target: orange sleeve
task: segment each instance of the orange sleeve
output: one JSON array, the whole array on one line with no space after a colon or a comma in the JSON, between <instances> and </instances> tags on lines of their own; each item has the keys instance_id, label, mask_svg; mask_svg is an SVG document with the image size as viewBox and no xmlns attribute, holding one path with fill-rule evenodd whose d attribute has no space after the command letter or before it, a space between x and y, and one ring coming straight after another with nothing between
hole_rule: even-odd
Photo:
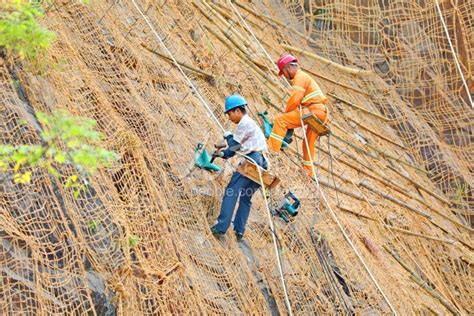
<instances>
[{"instance_id":1,"label":"orange sleeve","mask_svg":"<svg viewBox=\"0 0 474 316\"><path fill-rule=\"evenodd\" d=\"M300 104L305 95L306 89L307 84L305 76L301 75L296 75L292 82L292 86L290 92L290 96L287 102L285 113L295 110Z\"/></svg>"}]
</instances>

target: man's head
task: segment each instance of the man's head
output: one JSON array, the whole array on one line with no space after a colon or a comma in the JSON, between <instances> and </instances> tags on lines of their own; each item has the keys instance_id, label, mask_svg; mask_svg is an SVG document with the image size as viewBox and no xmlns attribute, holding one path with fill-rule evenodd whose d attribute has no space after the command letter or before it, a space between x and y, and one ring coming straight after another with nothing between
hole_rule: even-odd
<instances>
[{"instance_id":1,"label":"man's head","mask_svg":"<svg viewBox=\"0 0 474 316\"><path fill-rule=\"evenodd\" d=\"M277 60L277 65L279 69L279 76L283 76L287 79L289 80L293 79L298 69L298 59L292 55L287 53L285 53Z\"/></svg>"},{"instance_id":2,"label":"man's head","mask_svg":"<svg viewBox=\"0 0 474 316\"><path fill-rule=\"evenodd\" d=\"M245 107L247 104L246 100L241 96L237 94L235 94L230 96L229 95L226 99L225 104L225 114L227 114L229 118L229 120L236 124L238 124L243 116L247 113Z\"/></svg>"},{"instance_id":3,"label":"man's head","mask_svg":"<svg viewBox=\"0 0 474 316\"><path fill-rule=\"evenodd\" d=\"M244 106L240 106L226 112L226 113L228 116L229 120L235 124L238 124L242 118L246 113L246 109Z\"/></svg>"}]
</instances>

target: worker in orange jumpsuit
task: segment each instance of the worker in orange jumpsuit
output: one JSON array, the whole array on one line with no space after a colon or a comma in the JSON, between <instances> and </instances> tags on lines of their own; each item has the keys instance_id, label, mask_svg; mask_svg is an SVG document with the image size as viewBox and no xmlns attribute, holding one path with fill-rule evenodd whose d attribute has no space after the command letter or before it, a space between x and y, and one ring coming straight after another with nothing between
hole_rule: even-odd
<instances>
[{"instance_id":1,"label":"worker in orange jumpsuit","mask_svg":"<svg viewBox=\"0 0 474 316\"><path fill-rule=\"evenodd\" d=\"M279 69L279 76L283 75L291 84L290 97L287 102L285 113L277 116L274 122L273 128L268 140L268 147L274 151L279 152L283 140L286 134L288 129L293 129L301 126L301 117L300 104L303 108L307 108L325 124L328 118L328 110L326 106L327 98L321 90L317 83L306 73L299 69L297 58L285 52L276 63ZM314 159L314 147L315 143L318 138L318 134L308 127L306 131L307 146L305 141L303 141L303 166L312 178L314 175L311 163Z\"/></svg>"}]
</instances>

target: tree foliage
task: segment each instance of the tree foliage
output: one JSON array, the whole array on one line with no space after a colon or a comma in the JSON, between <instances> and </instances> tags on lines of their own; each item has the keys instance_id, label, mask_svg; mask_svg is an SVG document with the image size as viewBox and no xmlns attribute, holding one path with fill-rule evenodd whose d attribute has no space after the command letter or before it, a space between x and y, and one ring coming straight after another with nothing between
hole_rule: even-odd
<instances>
[{"instance_id":1,"label":"tree foliage","mask_svg":"<svg viewBox=\"0 0 474 316\"><path fill-rule=\"evenodd\" d=\"M38 23L37 18L44 14L40 6L31 2L22 0L7 0L7 3L2 4L2 9L0 12L0 46L9 54L18 55L21 59L26 58L34 59L42 52L49 47L56 37L54 33L43 27Z\"/></svg>"},{"instance_id":2,"label":"tree foliage","mask_svg":"<svg viewBox=\"0 0 474 316\"><path fill-rule=\"evenodd\" d=\"M42 144L20 145L16 146L10 145L0 145L0 171L4 173L13 172L13 182L18 183L30 183L33 168L42 168L58 179L62 176L58 170L60 165L66 165L73 166L77 173L67 177L64 185L73 189L76 197L87 187L87 177L93 174L98 168L110 166L112 162L118 160L118 154L96 145L104 137L101 133L95 130L96 124L95 120L71 115L65 111L57 111L50 115L40 112L36 113L37 118L43 127L41 134Z\"/></svg>"}]
</instances>

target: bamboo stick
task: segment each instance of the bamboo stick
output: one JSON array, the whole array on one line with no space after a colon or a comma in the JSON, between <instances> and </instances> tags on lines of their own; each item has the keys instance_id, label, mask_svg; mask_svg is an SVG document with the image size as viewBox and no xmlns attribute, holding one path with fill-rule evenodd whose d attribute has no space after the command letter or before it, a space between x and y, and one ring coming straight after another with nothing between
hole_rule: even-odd
<instances>
[{"instance_id":1,"label":"bamboo stick","mask_svg":"<svg viewBox=\"0 0 474 316\"><path fill-rule=\"evenodd\" d=\"M429 221L434 225L439 228L446 233L450 235L463 245L472 251L474 250L474 247L456 236L445 228L443 227L432 219ZM465 226L464 227L471 233L473 233L474 231L474 230Z\"/></svg>"},{"instance_id":2,"label":"bamboo stick","mask_svg":"<svg viewBox=\"0 0 474 316\"><path fill-rule=\"evenodd\" d=\"M424 289L431 295L435 298L452 313L456 315L460 315L459 311L449 302L446 300L434 289L415 272L411 270L407 264L399 257L399 255L390 250L386 245L383 245L387 252L389 252L396 261L411 275L411 279L417 283L418 285Z\"/></svg>"},{"instance_id":3,"label":"bamboo stick","mask_svg":"<svg viewBox=\"0 0 474 316\"><path fill-rule=\"evenodd\" d=\"M274 83L270 81L265 79L265 76L259 68L254 64L250 61L249 61L247 56L245 55L239 50L234 49L231 45L227 43L225 39L210 27L204 24L204 28L208 30L211 33L219 40L230 50L237 54L255 73L257 78L276 96L278 100L283 100L284 97L273 87L269 85Z\"/></svg>"},{"instance_id":4,"label":"bamboo stick","mask_svg":"<svg viewBox=\"0 0 474 316\"><path fill-rule=\"evenodd\" d=\"M206 77L212 79L216 77L210 73L207 72L196 68L188 64L183 62L177 61L178 64L183 67L189 70ZM173 62L173 60L169 57L164 54L161 53L150 48L145 44L141 42L141 46L143 47L150 52L168 61Z\"/></svg>"},{"instance_id":5,"label":"bamboo stick","mask_svg":"<svg viewBox=\"0 0 474 316\"><path fill-rule=\"evenodd\" d=\"M395 203L424 217L431 220L431 216L428 214L394 197L377 189L373 187L364 181L359 182L358 186L361 186L381 196L386 199Z\"/></svg>"},{"instance_id":6,"label":"bamboo stick","mask_svg":"<svg viewBox=\"0 0 474 316\"><path fill-rule=\"evenodd\" d=\"M301 69L317 77L330 82L336 85L338 85L344 88L370 97L370 94L363 91L357 88L344 84L332 79L317 73L317 72L314 71L304 67L301 67Z\"/></svg>"},{"instance_id":7,"label":"bamboo stick","mask_svg":"<svg viewBox=\"0 0 474 316\"><path fill-rule=\"evenodd\" d=\"M238 49L246 56L248 55L248 52L243 49L241 44L230 35L233 34L238 37L238 38L243 44L247 48L252 47L251 43L248 42L240 33L236 31L234 27L231 25L208 4L206 2L202 2L213 14L218 20L226 26L226 28L222 27L219 23L215 23L213 18L198 5L193 1L193 5L211 22L216 25L219 29L235 46ZM268 70L267 66L253 59L248 59L255 64L260 68L264 70Z\"/></svg>"},{"instance_id":8,"label":"bamboo stick","mask_svg":"<svg viewBox=\"0 0 474 316\"><path fill-rule=\"evenodd\" d=\"M219 14L205 1L198 1L201 3L223 24L221 25L218 23L214 23L212 16L208 14L209 13L205 11L194 1L193 0L193 5L199 9L203 15L204 15L212 22L219 27L219 29L223 30L224 28L228 30L232 33L239 38L239 39L247 48L251 47L251 44L239 33L235 31L232 25L231 25Z\"/></svg>"},{"instance_id":9,"label":"bamboo stick","mask_svg":"<svg viewBox=\"0 0 474 316\"><path fill-rule=\"evenodd\" d=\"M412 183L415 187L424 191L437 199L442 202L448 205L452 205L452 203L448 200L434 192L426 188L426 185L423 185L419 183L407 176L398 171L397 169L389 165L388 168L395 172L399 175Z\"/></svg>"},{"instance_id":10,"label":"bamboo stick","mask_svg":"<svg viewBox=\"0 0 474 316\"><path fill-rule=\"evenodd\" d=\"M353 103L338 96L332 93L328 93L328 95L340 101L357 109L363 111L363 112L388 122L391 120L388 118L376 113L370 111L364 108L354 104Z\"/></svg>"},{"instance_id":11,"label":"bamboo stick","mask_svg":"<svg viewBox=\"0 0 474 316\"><path fill-rule=\"evenodd\" d=\"M339 205L338 208L345 212L350 213L356 216L361 217L368 219L372 221L377 221L376 219L360 213L353 211L352 210L341 205Z\"/></svg>"},{"instance_id":12,"label":"bamboo stick","mask_svg":"<svg viewBox=\"0 0 474 316\"><path fill-rule=\"evenodd\" d=\"M296 34L305 40L306 40L312 44L319 46L321 44L314 40L309 36L308 36L293 28L288 26L281 22L267 15L263 14L256 13L255 10L252 9L245 5L238 2L239 1L234 1L235 4L260 20L273 26L278 26L285 29L290 30L292 34Z\"/></svg>"},{"instance_id":13,"label":"bamboo stick","mask_svg":"<svg viewBox=\"0 0 474 316\"><path fill-rule=\"evenodd\" d=\"M360 194L356 194L352 192L339 187L339 188L330 183L330 182L323 179L318 179L319 184L326 187L330 188L337 191L338 192L354 198L361 201L366 202L366 201L362 195Z\"/></svg>"},{"instance_id":14,"label":"bamboo stick","mask_svg":"<svg viewBox=\"0 0 474 316\"><path fill-rule=\"evenodd\" d=\"M229 20L234 24L236 25L238 24L242 26L239 21L238 21L235 19L226 11L225 10L231 11L231 9L222 3L209 2L210 5L224 17ZM246 19L246 22L253 25L254 27L259 28L261 26L254 22L249 19Z\"/></svg>"},{"instance_id":15,"label":"bamboo stick","mask_svg":"<svg viewBox=\"0 0 474 316\"><path fill-rule=\"evenodd\" d=\"M406 234L415 236L431 240L442 242L450 244L454 244L456 240L440 238L432 236L422 234L418 233L408 230L396 227L389 225L384 224L383 226L392 230Z\"/></svg>"},{"instance_id":16,"label":"bamboo stick","mask_svg":"<svg viewBox=\"0 0 474 316\"><path fill-rule=\"evenodd\" d=\"M323 63L328 64L334 67L339 70L352 74L357 75L371 75L374 73L371 71L365 70L347 67L339 64L328 59L322 57L310 52L289 45L283 44L281 44L282 47L291 51L293 51L301 54L306 56Z\"/></svg>"},{"instance_id":17,"label":"bamboo stick","mask_svg":"<svg viewBox=\"0 0 474 316\"><path fill-rule=\"evenodd\" d=\"M373 130L361 123L350 117L348 118L363 129L380 138L403 149L406 150L408 150L405 146L390 139L384 136Z\"/></svg>"},{"instance_id":18,"label":"bamboo stick","mask_svg":"<svg viewBox=\"0 0 474 316\"><path fill-rule=\"evenodd\" d=\"M413 169L428 175L430 173L426 171L400 159L399 158L389 154L369 144L364 145L372 149L378 153L388 158L398 162L407 166ZM363 149L358 146L357 146L334 133L331 134L335 137L335 138L352 147L357 151L366 155L370 157L371 158L380 160L381 159L377 157ZM332 124L337 127L341 130L348 134L350 134L344 130L342 127L340 127L333 122ZM332 144L332 145L340 150L335 144Z\"/></svg>"}]
</instances>

